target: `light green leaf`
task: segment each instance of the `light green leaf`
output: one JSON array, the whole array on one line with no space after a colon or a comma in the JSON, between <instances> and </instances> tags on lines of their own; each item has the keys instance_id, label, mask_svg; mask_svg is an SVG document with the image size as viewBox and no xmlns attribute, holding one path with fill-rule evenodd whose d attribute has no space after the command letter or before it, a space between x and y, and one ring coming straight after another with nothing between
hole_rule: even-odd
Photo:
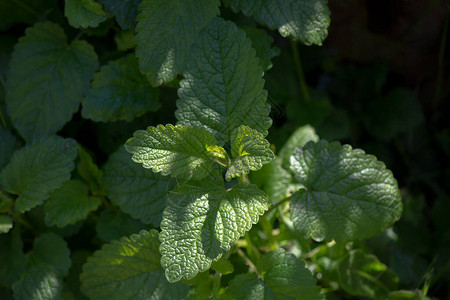
<instances>
[{"instance_id":1,"label":"light green leaf","mask_svg":"<svg viewBox=\"0 0 450 300\"><path fill-rule=\"evenodd\" d=\"M246 32L247 37L251 39L252 43L252 47L256 50L256 55L260 60L260 64L265 72L266 71L272 68L272 64L271 59L276 56L280 55L280 49L276 47L272 48L273 38L266 33L266 31L253 27L245 27L241 28Z\"/></svg>"},{"instance_id":2,"label":"light green leaf","mask_svg":"<svg viewBox=\"0 0 450 300\"><path fill-rule=\"evenodd\" d=\"M133 30L122 30L120 31L119 31L115 34L114 39L117 45L118 50L121 51L126 51L135 48L136 44L135 43L134 34Z\"/></svg>"},{"instance_id":3,"label":"light green leaf","mask_svg":"<svg viewBox=\"0 0 450 300\"><path fill-rule=\"evenodd\" d=\"M162 255L161 264L166 270L166 276L170 283L182 279L192 279L200 272L207 270L211 265L212 261L219 259L224 252L229 250L233 243L242 236L258 221L259 217L268 207L268 202L264 193L255 186L247 183L240 183L227 190L222 183L206 180L193 182L178 185L169 195L169 200L163 215L160 239L162 243L160 249Z\"/></svg>"},{"instance_id":4,"label":"light green leaf","mask_svg":"<svg viewBox=\"0 0 450 300\"><path fill-rule=\"evenodd\" d=\"M238 128L236 133L232 138L231 150L233 158L225 176L226 180L227 180L247 174L251 171L255 171L261 168L265 164L269 163L274 158L274 154L270 149L270 144L261 133L248 127L248 126L243 125Z\"/></svg>"},{"instance_id":5,"label":"light green leaf","mask_svg":"<svg viewBox=\"0 0 450 300\"><path fill-rule=\"evenodd\" d=\"M71 26L77 28L81 27L83 28L92 27L96 27L107 18L106 14L103 10L101 5L92 0L65 0L64 14L67 18Z\"/></svg>"},{"instance_id":6,"label":"light green leaf","mask_svg":"<svg viewBox=\"0 0 450 300\"><path fill-rule=\"evenodd\" d=\"M133 29L136 25L136 19L138 12L138 7L142 0L98 0L98 2L102 4L104 8L108 13L116 16L117 23L119 24L122 29Z\"/></svg>"},{"instance_id":7,"label":"light green leaf","mask_svg":"<svg viewBox=\"0 0 450 300\"><path fill-rule=\"evenodd\" d=\"M104 194L104 189L102 181L103 173L93 161L92 157L86 152L82 146L78 144L79 161L77 165L77 170L79 174L85 181L89 186L89 188L94 195Z\"/></svg>"},{"instance_id":8,"label":"light green leaf","mask_svg":"<svg viewBox=\"0 0 450 300\"><path fill-rule=\"evenodd\" d=\"M172 186L170 178L153 172L137 164L131 160L131 156L122 146L119 150L111 155L104 167L104 175L103 180L108 198L124 212L135 218L139 219L144 223L159 226L162 219L162 213L165 207L167 199L167 192Z\"/></svg>"},{"instance_id":9,"label":"light green leaf","mask_svg":"<svg viewBox=\"0 0 450 300\"><path fill-rule=\"evenodd\" d=\"M150 86L146 78L140 73L137 60L133 53L111 62L101 68L99 72L95 74L93 80L85 98L83 101L82 116L97 122L100 121L104 122L122 120L130 121L140 116L149 111L156 111L160 106L158 100L159 90Z\"/></svg>"},{"instance_id":10,"label":"light green leaf","mask_svg":"<svg viewBox=\"0 0 450 300\"><path fill-rule=\"evenodd\" d=\"M15 136L8 131L9 130L4 129L2 125L0 123L0 171L2 170L4 166L8 163L13 154L16 147L16 140Z\"/></svg>"},{"instance_id":11,"label":"light green leaf","mask_svg":"<svg viewBox=\"0 0 450 300\"><path fill-rule=\"evenodd\" d=\"M236 12L240 10L247 16L251 16L258 22L266 25L272 29L277 29L283 37L291 37L296 40L300 40L304 44L309 45L314 44L321 45L328 33L328 29L330 22L330 11L327 5L328 0L286 0L282 1L276 0L224 0L223 2L230 7Z\"/></svg>"},{"instance_id":12,"label":"light green leaf","mask_svg":"<svg viewBox=\"0 0 450 300\"><path fill-rule=\"evenodd\" d=\"M233 273L234 272L234 268L231 262L227 259L223 257L222 258L216 261L213 261L211 265L211 268L215 270L215 271L224 275Z\"/></svg>"},{"instance_id":13,"label":"light green leaf","mask_svg":"<svg viewBox=\"0 0 450 300\"><path fill-rule=\"evenodd\" d=\"M64 139L58 136L55 136L30 144L15 152L9 164L5 167L0 175L0 184L7 192L18 195L15 205L15 210L20 213L27 211L42 203L48 198L51 193L61 186L63 182L69 180L70 174L74 167L74 161L77 155L77 149L76 142L71 139Z\"/></svg>"},{"instance_id":14,"label":"light green leaf","mask_svg":"<svg viewBox=\"0 0 450 300\"><path fill-rule=\"evenodd\" d=\"M201 29L206 26L211 19L220 13L218 7L220 3L218 0L199 0L195 1L185 0L143 0L139 7L140 13L137 18L138 22L136 29L137 33L136 38L137 47L136 52L141 69L148 77L151 83L156 86L174 79L178 73L183 71L186 63L189 59L190 47L196 40Z\"/></svg>"},{"instance_id":15,"label":"light green leaf","mask_svg":"<svg viewBox=\"0 0 450 300\"><path fill-rule=\"evenodd\" d=\"M294 152L295 148L299 146L303 147L306 143L310 141L317 142L319 141L319 137L316 133L314 128L309 125L305 125L296 129L285 143L281 149L279 155L282 160L282 165L285 169L289 170L290 162L290 157Z\"/></svg>"},{"instance_id":16,"label":"light green leaf","mask_svg":"<svg viewBox=\"0 0 450 300\"><path fill-rule=\"evenodd\" d=\"M46 202L44 206L45 221L48 226L56 226L61 228L85 219L90 212L96 210L101 203L101 198L93 197L88 196L89 192L88 187L83 182L76 180L71 180L66 182L58 189L54 192Z\"/></svg>"},{"instance_id":17,"label":"light green leaf","mask_svg":"<svg viewBox=\"0 0 450 300\"><path fill-rule=\"evenodd\" d=\"M423 295L422 291L418 290L411 291L405 290L398 290L400 291L396 291L389 293L388 298L390 300L431 300L431 298L427 297L428 296Z\"/></svg>"},{"instance_id":18,"label":"light green leaf","mask_svg":"<svg viewBox=\"0 0 450 300\"><path fill-rule=\"evenodd\" d=\"M180 300L185 298L188 292L188 285L180 283L169 284L164 277L164 273L160 265L160 259L158 233L154 230L148 231L142 231L138 234L131 235L130 238L125 237L119 240L105 245L91 257L83 267L83 273L81 274L82 290L90 299L95 300L105 299L110 300L138 300L143 299Z\"/></svg>"},{"instance_id":19,"label":"light green leaf","mask_svg":"<svg viewBox=\"0 0 450 300\"><path fill-rule=\"evenodd\" d=\"M202 32L197 42L193 47L192 56L188 63L184 77L180 84L178 92L180 98L177 102L178 109L175 114L180 124L192 127L202 127L213 133L220 143L224 143L230 140L233 133L240 125L245 125L260 132L265 136L272 120L269 118L270 106L266 103L267 93L264 88L263 72L250 41L242 30L238 30L234 23L215 18Z\"/></svg>"},{"instance_id":20,"label":"light green leaf","mask_svg":"<svg viewBox=\"0 0 450 300\"><path fill-rule=\"evenodd\" d=\"M293 194L290 204L291 210L291 218L294 224L294 228L318 241L325 240L347 241L365 238L378 234L389 227L400 218L402 211L402 204L397 183L391 171L387 170L384 164L372 156L359 149L354 150L348 145L343 146L336 142L328 143L322 140L317 143L311 142L307 143L304 148L298 147L291 157L291 169L294 173L297 181L305 187Z\"/></svg>"},{"instance_id":21,"label":"light green leaf","mask_svg":"<svg viewBox=\"0 0 450 300\"><path fill-rule=\"evenodd\" d=\"M23 251L23 242L21 237L20 226L16 226L6 234L0 234L0 285L6 286L10 286L19 279L26 267L27 262L27 258Z\"/></svg>"},{"instance_id":22,"label":"light green leaf","mask_svg":"<svg viewBox=\"0 0 450 300\"><path fill-rule=\"evenodd\" d=\"M352 295L366 297L373 299L387 299L388 293L397 288L398 277L373 255L366 254L362 251L358 249L350 252L346 258L340 263L338 272L340 285L345 291Z\"/></svg>"},{"instance_id":23,"label":"light green leaf","mask_svg":"<svg viewBox=\"0 0 450 300\"><path fill-rule=\"evenodd\" d=\"M104 210L101 214L97 221L96 228L97 236L102 239L108 241L117 240L125 236L128 236L132 234L137 233L144 229L148 229L143 223L138 220L134 219L127 215L119 211Z\"/></svg>"},{"instance_id":24,"label":"light green leaf","mask_svg":"<svg viewBox=\"0 0 450 300\"><path fill-rule=\"evenodd\" d=\"M320 287L316 283L311 273L305 266L304 262L298 259L293 254L287 253L284 249L280 248L263 255L257 263L258 273L262 275L259 279L256 274L250 274L238 275L230 282L226 297L233 299L255 299L287 299L318 300L326 298L320 294Z\"/></svg>"},{"instance_id":25,"label":"light green leaf","mask_svg":"<svg viewBox=\"0 0 450 300\"><path fill-rule=\"evenodd\" d=\"M59 25L48 22L43 22L27 29L25 36L20 38L13 52L6 83L6 101L8 108L8 113L15 127L24 138L29 141L56 133L65 123L71 119L73 113L78 110L79 105L93 75L98 66L97 57L92 46L83 41L75 40L67 45L67 39L62 29Z\"/></svg>"},{"instance_id":26,"label":"light green leaf","mask_svg":"<svg viewBox=\"0 0 450 300\"><path fill-rule=\"evenodd\" d=\"M201 128L190 128L178 125L174 126L169 124L165 127L161 124L156 127L149 126L146 131L140 130L135 132L133 138L129 139L125 145L126 150L133 154L132 160L137 163L142 163L145 168L151 169L155 172L161 172L162 175L169 175L180 178L198 180L210 175L213 161L207 147L216 145L216 140L212 134Z\"/></svg>"},{"instance_id":27,"label":"light green leaf","mask_svg":"<svg viewBox=\"0 0 450 300\"><path fill-rule=\"evenodd\" d=\"M11 217L7 215L0 215L0 234L8 233L12 228L13 226L13 221Z\"/></svg>"}]
</instances>

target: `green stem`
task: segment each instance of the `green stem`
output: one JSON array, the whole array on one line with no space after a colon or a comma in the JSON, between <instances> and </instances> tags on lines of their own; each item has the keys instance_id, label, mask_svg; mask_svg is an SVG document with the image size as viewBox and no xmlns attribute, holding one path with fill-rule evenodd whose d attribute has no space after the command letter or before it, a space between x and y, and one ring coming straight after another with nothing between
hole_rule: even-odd
<instances>
[{"instance_id":1,"label":"green stem","mask_svg":"<svg viewBox=\"0 0 450 300\"><path fill-rule=\"evenodd\" d=\"M305 102L306 100L307 102L311 100L309 93L309 91L306 83L304 74L298 49L297 42L291 40L291 42L290 42L293 55L293 58L295 67L299 82L301 94Z\"/></svg>"},{"instance_id":2,"label":"green stem","mask_svg":"<svg viewBox=\"0 0 450 300\"><path fill-rule=\"evenodd\" d=\"M263 279L261 275L262 274L259 274L255 265L246 255L240 248L236 248L236 253L243 258L246 263L249 267L249 271L257 274L258 278Z\"/></svg>"},{"instance_id":3,"label":"green stem","mask_svg":"<svg viewBox=\"0 0 450 300\"><path fill-rule=\"evenodd\" d=\"M444 24L444 30L442 34L439 52L438 60L438 64L437 79L434 98L433 105L437 106L441 97L442 84L443 80L444 68L444 62L446 43L447 38L448 28L450 13L447 13Z\"/></svg>"},{"instance_id":4,"label":"green stem","mask_svg":"<svg viewBox=\"0 0 450 300\"><path fill-rule=\"evenodd\" d=\"M290 200L291 195L288 196L282 199L273 205L265 212L263 216L266 216L267 215L272 211L284 203Z\"/></svg>"}]
</instances>

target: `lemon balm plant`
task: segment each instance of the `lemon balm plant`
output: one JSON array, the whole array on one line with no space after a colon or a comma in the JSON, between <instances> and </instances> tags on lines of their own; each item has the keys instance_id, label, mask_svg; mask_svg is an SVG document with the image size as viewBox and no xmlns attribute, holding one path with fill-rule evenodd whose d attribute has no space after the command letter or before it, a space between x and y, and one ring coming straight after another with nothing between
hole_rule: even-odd
<instances>
[{"instance_id":1,"label":"lemon balm plant","mask_svg":"<svg viewBox=\"0 0 450 300\"><path fill-rule=\"evenodd\" d=\"M44 1L45 5L38 7L30 1L21 2L25 9L14 1L7 0L0 4L3 29L16 23L30 25L14 45L1 91L5 101L2 110L0 174L0 292L15 299L264 299L324 299L327 286L317 282L315 264L308 252L315 244L329 249L377 235L392 226L401 216L402 204L396 180L383 163L359 149L319 139L311 126L300 127L277 152L266 138L272 122L263 77L277 52L267 31L276 30L284 37L309 45L322 45L331 19L326 0L223 0L145 0L141 1L89 0ZM357 249L338 248L345 252L339 264L340 288L353 295L382 299L396 289L379 276L389 277L389 270L373 256ZM82 138L88 134L80 123L132 122L135 118L153 125L128 133L129 139L117 149L112 150L100 169L92 158L98 150ZM177 90L175 124L156 124L145 116L156 116L165 109L164 96L172 88ZM244 15L267 29L242 28L220 16L225 11ZM106 51L112 35L118 49ZM99 131L97 139L102 139L105 132ZM87 240L81 247L79 239Z\"/></svg>"}]
</instances>

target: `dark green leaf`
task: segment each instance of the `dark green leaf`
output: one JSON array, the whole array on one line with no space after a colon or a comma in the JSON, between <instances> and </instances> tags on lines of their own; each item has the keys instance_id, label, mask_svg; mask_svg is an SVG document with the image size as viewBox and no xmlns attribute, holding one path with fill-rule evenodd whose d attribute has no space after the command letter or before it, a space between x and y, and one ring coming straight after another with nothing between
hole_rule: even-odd
<instances>
[{"instance_id":1,"label":"dark green leaf","mask_svg":"<svg viewBox=\"0 0 450 300\"><path fill-rule=\"evenodd\" d=\"M68 20L70 25L76 28L82 27L83 28L92 27L96 27L107 18L106 14L103 10L101 5L92 0L65 0L65 4L64 13Z\"/></svg>"},{"instance_id":2,"label":"dark green leaf","mask_svg":"<svg viewBox=\"0 0 450 300\"><path fill-rule=\"evenodd\" d=\"M294 152L295 148L299 146L303 147L306 143L310 141L317 142L319 138L314 129L314 128L309 125L305 125L296 129L285 143L281 149L279 155L282 160L282 166L287 169L289 169L290 163L290 157Z\"/></svg>"},{"instance_id":3,"label":"dark green leaf","mask_svg":"<svg viewBox=\"0 0 450 300\"><path fill-rule=\"evenodd\" d=\"M88 184L91 191L94 195L102 194L104 193L104 189L102 181L103 173L93 161L92 157L86 152L82 146L78 144L79 161L77 165L77 170L79 174L85 181Z\"/></svg>"},{"instance_id":4,"label":"dark green leaf","mask_svg":"<svg viewBox=\"0 0 450 300\"><path fill-rule=\"evenodd\" d=\"M23 243L19 226L15 226L13 229L6 234L0 234L0 285L10 286L19 279L22 273L25 269L27 263L27 259L23 251Z\"/></svg>"},{"instance_id":5,"label":"dark green leaf","mask_svg":"<svg viewBox=\"0 0 450 300\"><path fill-rule=\"evenodd\" d=\"M13 154L14 151L16 147L16 140L15 136L11 134L8 130L4 129L0 122L0 171L2 170L4 166L8 163Z\"/></svg>"},{"instance_id":6,"label":"dark green leaf","mask_svg":"<svg viewBox=\"0 0 450 300\"><path fill-rule=\"evenodd\" d=\"M28 141L56 133L65 123L71 119L73 113L78 110L79 105L93 75L98 66L97 57L92 46L83 41L76 40L68 44L67 39L62 29L59 25L48 22L43 22L27 29L24 37L20 38L12 55L6 85L6 102L8 106L8 112L12 122L21 135Z\"/></svg>"},{"instance_id":7,"label":"dark green leaf","mask_svg":"<svg viewBox=\"0 0 450 300\"><path fill-rule=\"evenodd\" d=\"M147 229L145 225L138 220L134 219L129 216L118 211L112 211L106 210L101 213L96 225L96 229L98 237L106 241L117 240L121 238L138 232L144 229Z\"/></svg>"},{"instance_id":8,"label":"dark green leaf","mask_svg":"<svg viewBox=\"0 0 450 300\"><path fill-rule=\"evenodd\" d=\"M98 2L102 4L107 12L111 14L116 16L117 22L121 27L123 29L133 29L136 25L136 19L138 12L138 7L142 0L98 0Z\"/></svg>"},{"instance_id":9,"label":"dark green leaf","mask_svg":"<svg viewBox=\"0 0 450 300\"><path fill-rule=\"evenodd\" d=\"M136 46L134 38L134 32L131 30L124 30L117 32L114 37L114 39L117 45L118 50L121 51L126 51L135 48Z\"/></svg>"},{"instance_id":10,"label":"dark green leaf","mask_svg":"<svg viewBox=\"0 0 450 300\"><path fill-rule=\"evenodd\" d=\"M272 64L271 59L276 56L280 55L280 49L276 47L272 48L273 38L267 34L264 30L258 29L254 27L245 27L241 28L246 32L247 37L251 39L252 43L252 47L256 50L256 55L260 60L260 64L265 72L266 71L272 68Z\"/></svg>"}]
</instances>

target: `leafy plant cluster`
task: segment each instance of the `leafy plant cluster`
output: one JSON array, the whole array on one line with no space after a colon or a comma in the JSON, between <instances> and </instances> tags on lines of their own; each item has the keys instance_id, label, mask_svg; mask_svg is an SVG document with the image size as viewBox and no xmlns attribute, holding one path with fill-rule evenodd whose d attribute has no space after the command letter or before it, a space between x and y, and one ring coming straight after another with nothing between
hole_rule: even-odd
<instances>
[{"instance_id":1,"label":"leafy plant cluster","mask_svg":"<svg viewBox=\"0 0 450 300\"><path fill-rule=\"evenodd\" d=\"M382 234L385 240L394 234L390 228L402 215L403 206L397 181L384 163L360 149L319 138L318 132L329 139L340 139L342 122L331 128L323 116L331 109L318 91L309 91L304 79L295 85L302 91L303 101L284 103L282 93L277 94L278 103L270 100L278 82L269 71L276 56L285 57L299 67L298 44L321 46L331 21L327 0L222 0L141 0L127 1L107 0L23 1L7 0L0 4L1 53L0 206L0 299L265 299L349 299L354 296L375 299L426 299L426 292L400 289L398 275L372 253L363 240ZM278 105L284 106L289 127L275 125L268 137ZM273 37L293 45L293 58L273 45ZM376 135L383 135L385 125L375 118L366 120ZM391 92L387 98L409 93L399 89Z\"/></svg>"}]
</instances>

